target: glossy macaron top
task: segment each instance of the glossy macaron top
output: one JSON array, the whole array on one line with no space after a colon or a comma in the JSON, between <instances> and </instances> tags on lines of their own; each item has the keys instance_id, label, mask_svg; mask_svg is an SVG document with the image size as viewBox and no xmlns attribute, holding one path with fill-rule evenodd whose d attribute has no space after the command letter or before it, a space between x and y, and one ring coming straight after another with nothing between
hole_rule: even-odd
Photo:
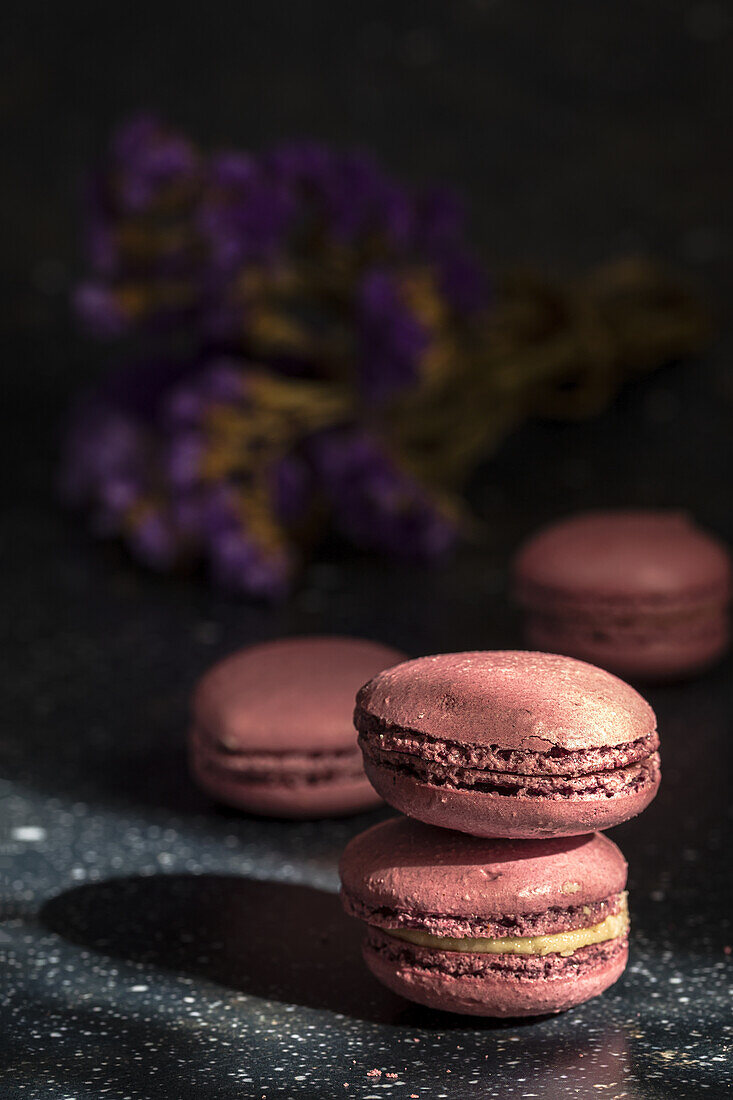
<instances>
[{"instance_id":1,"label":"glossy macaron top","mask_svg":"<svg viewBox=\"0 0 733 1100\"><path fill-rule=\"evenodd\" d=\"M273 752L304 751L336 751L351 747L355 741L352 720L354 694L360 686L377 672L401 660L404 655L396 650L372 641L346 637L313 636L288 638L257 644L237 652L212 667L200 681L193 699L193 724L233 751Z\"/></svg>"},{"instance_id":2,"label":"glossy macaron top","mask_svg":"<svg viewBox=\"0 0 733 1100\"><path fill-rule=\"evenodd\" d=\"M706 594L726 597L731 587L731 561L726 548L714 537L697 527L691 518L681 511L638 511L586 512L557 522L534 534L519 550L514 571L518 597L533 601L559 593L565 598L601 600L683 600Z\"/></svg>"},{"instance_id":3,"label":"glossy macaron top","mask_svg":"<svg viewBox=\"0 0 733 1100\"><path fill-rule=\"evenodd\" d=\"M353 839L342 854L340 873L344 892L368 911L386 910L477 919L517 916L594 903L625 890L628 864L615 844L600 833L562 839L524 840L484 839L446 830L401 816L380 823Z\"/></svg>"},{"instance_id":4,"label":"glossy macaron top","mask_svg":"<svg viewBox=\"0 0 733 1100\"><path fill-rule=\"evenodd\" d=\"M357 697L355 720L360 731L394 728L465 744L490 745L500 749L548 753L557 748L572 751L622 745L653 734L656 728L655 714L643 697L624 681L586 662L552 654L517 651L477 651L424 657L408 661L378 674L361 688Z\"/></svg>"}]
</instances>

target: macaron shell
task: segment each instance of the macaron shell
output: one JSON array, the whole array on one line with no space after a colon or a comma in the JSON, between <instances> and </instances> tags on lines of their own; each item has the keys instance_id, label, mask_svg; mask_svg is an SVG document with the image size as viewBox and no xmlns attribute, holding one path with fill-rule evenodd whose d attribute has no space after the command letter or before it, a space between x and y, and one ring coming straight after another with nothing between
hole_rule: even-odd
<instances>
[{"instance_id":1,"label":"macaron shell","mask_svg":"<svg viewBox=\"0 0 733 1100\"><path fill-rule=\"evenodd\" d=\"M730 632L727 614L711 615L704 630L684 635L666 630L662 623L656 624L656 632L646 629L644 619L639 619L636 637L629 637L629 630L614 632L613 626L599 614L599 630L594 634L587 629L577 630L572 617L565 621L554 620L550 624L545 617L528 615L525 631L528 643L538 649L559 650L608 669L620 675L648 680L671 680L705 669L721 658L728 648Z\"/></svg>"},{"instance_id":2,"label":"macaron shell","mask_svg":"<svg viewBox=\"0 0 733 1100\"><path fill-rule=\"evenodd\" d=\"M521 547L515 562L515 579L521 599L523 586L528 586L526 599L551 598L554 591L573 598L586 597L629 600L641 598L665 602L691 598L698 599L715 592L723 599L730 593L731 575L730 558L724 546L711 536L697 527L689 516L681 512L666 511L610 511L584 513L554 523L533 536Z\"/></svg>"},{"instance_id":3,"label":"macaron shell","mask_svg":"<svg viewBox=\"0 0 733 1100\"><path fill-rule=\"evenodd\" d=\"M553 977L549 979L524 979L511 975L496 974L456 977L442 973L438 970L427 970L404 962L396 964L365 944L364 957L367 965L377 979L398 995L433 1009L471 1015L504 1018L521 1017L556 1013L584 1002L604 991L620 977L628 961L627 944L611 959L587 973Z\"/></svg>"},{"instance_id":4,"label":"macaron shell","mask_svg":"<svg viewBox=\"0 0 733 1100\"><path fill-rule=\"evenodd\" d=\"M365 758L365 771L376 791L393 807L418 820L447 829L453 829L476 837L529 839L559 837L570 837L611 828L639 814L654 798L659 788L660 778L658 770L641 789L609 798L602 794L595 798L554 798L510 796L473 790L431 786L407 774L374 766L369 760Z\"/></svg>"},{"instance_id":5,"label":"macaron shell","mask_svg":"<svg viewBox=\"0 0 733 1100\"><path fill-rule=\"evenodd\" d=\"M291 785L244 780L233 774L230 778L219 772L213 773L208 769L205 757L192 753L190 760L191 772L198 785L216 801L254 814L295 819L313 819L357 813L381 805L382 801L366 777L324 783Z\"/></svg>"},{"instance_id":6,"label":"macaron shell","mask_svg":"<svg viewBox=\"0 0 733 1100\"><path fill-rule=\"evenodd\" d=\"M572 750L624 744L654 732L657 722L652 708L632 687L605 670L572 658L546 653L507 651L478 651L425 657L402 663L377 675L361 689L357 697L355 719L358 729L362 715L388 726L466 743L547 753L556 747Z\"/></svg>"},{"instance_id":7,"label":"macaron shell","mask_svg":"<svg viewBox=\"0 0 733 1100\"><path fill-rule=\"evenodd\" d=\"M315 636L280 639L247 648L218 663L200 681L193 700L193 724L218 740L226 747L238 751L302 751L305 747L320 752L345 748L354 743L352 723L353 699L358 688L371 676L402 659L403 653L378 643L355 638Z\"/></svg>"},{"instance_id":8,"label":"macaron shell","mask_svg":"<svg viewBox=\"0 0 733 1100\"><path fill-rule=\"evenodd\" d=\"M509 839L488 840L431 826L409 818L394 817L367 830L348 843L339 865L343 889L371 909L403 910L416 916L426 913L481 919L540 912L552 907L577 906L602 900L625 889L628 865L618 847L604 835L595 834L569 839L546 839L523 842Z\"/></svg>"}]
</instances>

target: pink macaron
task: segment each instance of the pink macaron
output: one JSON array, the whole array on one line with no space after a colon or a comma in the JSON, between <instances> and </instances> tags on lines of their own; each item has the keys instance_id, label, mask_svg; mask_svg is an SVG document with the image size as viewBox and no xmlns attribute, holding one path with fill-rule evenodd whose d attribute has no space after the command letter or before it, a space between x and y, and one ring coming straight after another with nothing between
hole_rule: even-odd
<instances>
[{"instance_id":1,"label":"pink macaron","mask_svg":"<svg viewBox=\"0 0 733 1100\"><path fill-rule=\"evenodd\" d=\"M731 592L731 559L725 547L715 538L698 528L689 517L679 512L622 511L585 513L551 525L530 538L519 551L514 564L514 592L526 615L526 635L531 647L576 656L634 679L671 679L691 674L717 660L726 650L729 638L728 608Z\"/></svg>"},{"instance_id":2,"label":"pink macaron","mask_svg":"<svg viewBox=\"0 0 733 1100\"><path fill-rule=\"evenodd\" d=\"M342 901L347 912L368 924L363 950L366 963L377 978L396 993L431 1008L492 1017L526 1016L559 1012L599 994L620 977L628 958L628 921L625 892L627 865L619 849L600 833L564 840L521 841L480 839L432 827L406 818L393 818L368 830L349 842L341 861Z\"/></svg>"},{"instance_id":3,"label":"pink macaron","mask_svg":"<svg viewBox=\"0 0 733 1100\"><path fill-rule=\"evenodd\" d=\"M218 801L259 814L303 818L349 814L379 804L380 799L365 777L352 721L354 693L365 680L404 657L399 651L371 641L345 637L298 637L253 645L223 660L205 674L194 693L189 746L192 774L201 787Z\"/></svg>"},{"instance_id":4,"label":"pink macaron","mask_svg":"<svg viewBox=\"0 0 733 1100\"><path fill-rule=\"evenodd\" d=\"M383 798L402 812L429 823L483 837L531 838L571 836L614 826L641 812L654 797L661 782L655 712L637 691L607 671L564 656L530 652L480 651L425 657L403 663L376 676L357 695L355 717L367 775Z\"/></svg>"}]
</instances>

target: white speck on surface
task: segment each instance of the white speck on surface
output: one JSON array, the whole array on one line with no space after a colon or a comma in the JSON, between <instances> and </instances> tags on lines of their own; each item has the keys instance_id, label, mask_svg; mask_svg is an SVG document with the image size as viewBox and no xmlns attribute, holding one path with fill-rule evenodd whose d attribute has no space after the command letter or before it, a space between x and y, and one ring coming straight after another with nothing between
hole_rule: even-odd
<instances>
[{"instance_id":1,"label":"white speck on surface","mask_svg":"<svg viewBox=\"0 0 733 1100\"><path fill-rule=\"evenodd\" d=\"M11 830L11 836L13 840L25 843L39 843L45 841L47 837L47 831L41 826L26 825L16 827Z\"/></svg>"}]
</instances>

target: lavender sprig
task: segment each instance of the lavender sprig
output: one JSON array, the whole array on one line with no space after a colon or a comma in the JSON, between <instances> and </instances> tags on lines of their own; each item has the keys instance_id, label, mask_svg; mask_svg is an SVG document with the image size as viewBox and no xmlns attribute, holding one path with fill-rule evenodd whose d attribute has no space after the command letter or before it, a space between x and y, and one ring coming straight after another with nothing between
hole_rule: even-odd
<instances>
[{"instance_id":1,"label":"lavender sprig","mask_svg":"<svg viewBox=\"0 0 733 1100\"><path fill-rule=\"evenodd\" d=\"M458 535L458 526L454 517L441 507L420 482L405 471L373 437L358 429L340 429L322 434L311 441L310 447L317 478L328 497L337 529L355 545L410 560L430 560L441 556L453 546Z\"/></svg>"},{"instance_id":2,"label":"lavender sprig","mask_svg":"<svg viewBox=\"0 0 733 1100\"><path fill-rule=\"evenodd\" d=\"M146 115L121 127L87 189L87 238L90 275L75 290L75 308L86 329L108 339L151 332L185 340L195 359L180 358L111 375L77 414L67 436L64 472L66 497L89 510L97 532L121 537L138 558L159 569L202 559L218 584L273 599L289 586L307 533L325 521L358 546L410 558L432 558L444 552L456 538L456 523L423 485L392 456L388 442L360 425L373 408L422 385L427 372L451 360L441 349L488 304L484 281L467 244L462 208L448 191L414 191L393 178L368 154L339 151L314 142L292 142L258 153L233 151L204 156L187 138Z\"/></svg>"},{"instance_id":3,"label":"lavender sprig","mask_svg":"<svg viewBox=\"0 0 733 1100\"><path fill-rule=\"evenodd\" d=\"M246 351L258 342L264 314L267 333L293 332L293 317L299 319L294 348L288 348L289 358L301 356L312 374L322 372L323 330L338 335L342 351L328 367L347 382L356 364L364 377L363 394L380 400L414 383L419 362L405 370L405 342L421 324L403 301L401 321L391 325L392 349L387 334L375 342L369 323L369 285L377 277L398 286L405 271L423 270L431 276L452 324L467 324L488 302L484 279L468 245L460 202L448 191L413 192L391 177L367 154L342 152L314 143L290 143L259 154L232 152L203 157L186 138L147 117L127 124L112 140L109 156L89 187L87 234L92 274L78 289L75 302L81 320L95 335L108 336L185 322L195 342L216 339ZM381 381L388 360L394 365L390 377ZM396 322L398 293L390 311Z\"/></svg>"}]
</instances>

